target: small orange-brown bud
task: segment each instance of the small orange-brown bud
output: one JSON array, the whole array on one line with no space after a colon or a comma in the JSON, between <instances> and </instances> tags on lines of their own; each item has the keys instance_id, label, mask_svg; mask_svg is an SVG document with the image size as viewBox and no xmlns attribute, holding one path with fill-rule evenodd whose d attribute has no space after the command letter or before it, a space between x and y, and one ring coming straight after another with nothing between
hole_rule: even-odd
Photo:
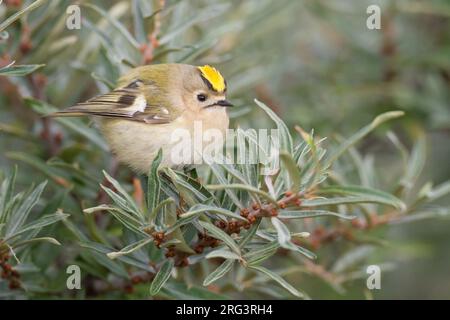
<instances>
[{"instance_id":1,"label":"small orange-brown bud","mask_svg":"<svg viewBox=\"0 0 450 320\"><path fill-rule=\"evenodd\" d=\"M216 221L215 224L216 226L222 229L226 228L226 223L224 221L220 220L218 221Z\"/></svg>"},{"instance_id":2,"label":"small orange-brown bud","mask_svg":"<svg viewBox=\"0 0 450 320\"><path fill-rule=\"evenodd\" d=\"M148 45L145 43L144 43L140 45L139 50L142 54L143 53L147 50Z\"/></svg>"},{"instance_id":3,"label":"small orange-brown bud","mask_svg":"<svg viewBox=\"0 0 450 320\"><path fill-rule=\"evenodd\" d=\"M18 271L13 269L11 271L11 276L18 278L20 278L20 275Z\"/></svg>"},{"instance_id":4,"label":"small orange-brown bud","mask_svg":"<svg viewBox=\"0 0 450 320\"><path fill-rule=\"evenodd\" d=\"M26 54L27 53L32 49L32 45L30 41L31 40L25 40L20 43L20 47L19 47L22 54Z\"/></svg>"},{"instance_id":5,"label":"small orange-brown bud","mask_svg":"<svg viewBox=\"0 0 450 320\"><path fill-rule=\"evenodd\" d=\"M2 266L3 270L6 272L10 272L12 270L12 266L10 264L6 263L5 262Z\"/></svg>"},{"instance_id":6,"label":"small orange-brown bud","mask_svg":"<svg viewBox=\"0 0 450 320\"><path fill-rule=\"evenodd\" d=\"M180 267L187 267L189 264L188 258L186 257L182 259L179 264Z\"/></svg>"},{"instance_id":7,"label":"small orange-brown bud","mask_svg":"<svg viewBox=\"0 0 450 320\"><path fill-rule=\"evenodd\" d=\"M21 286L19 281L15 279L12 279L9 283L9 289L13 290L16 289L20 288Z\"/></svg>"},{"instance_id":8,"label":"small orange-brown bud","mask_svg":"<svg viewBox=\"0 0 450 320\"><path fill-rule=\"evenodd\" d=\"M163 240L164 240L164 232L153 232L152 235L155 241L160 242Z\"/></svg>"},{"instance_id":9,"label":"small orange-brown bud","mask_svg":"<svg viewBox=\"0 0 450 320\"><path fill-rule=\"evenodd\" d=\"M5 3L5 5L15 6L16 7L21 6L21 2L23 1L20 0L6 0Z\"/></svg>"},{"instance_id":10,"label":"small orange-brown bud","mask_svg":"<svg viewBox=\"0 0 450 320\"><path fill-rule=\"evenodd\" d=\"M218 246L220 243L220 241L216 239L212 242L211 247L213 247L213 248Z\"/></svg>"},{"instance_id":11,"label":"small orange-brown bud","mask_svg":"<svg viewBox=\"0 0 450 320\"><path fill-rule=\"evenodd\" d=\"M247 217L249 213L249 210L246 208L245 208L240 211L240 215L244 217Z\"/></svg>"},{"instance_id":12,"label":"small orange-brown bud","mask_svg":"<svg viewBox=\"0 0 450 320\"><path fill-rule=\"evenodd\" d=\"M142 282L142 277L138 275L134 275L136 276L132 276L131 281L134 284L138 284Z\"/></svg>"},{"instance_id":13,"label":"small orange-brown bud","mask_svg":"<svg viewBox=\"0 0 450 320\"><path fill-rule=\"evenodd\" d=\"M203 252L204 248L203 245L199 244L200 245L195 246L194 251L199 254Z\"/></svg>"},{"instance_id":14,"label":"small orange-brown bud","mask_svg":"<svg viewBox=\"0 0 450 320\"><path fill-rule=\"evenodd\" d=\"M168 249L165 254L165 255L166 258L170 258L175 256L175 250L171 249Z\"/></svg>"}]
</instances>

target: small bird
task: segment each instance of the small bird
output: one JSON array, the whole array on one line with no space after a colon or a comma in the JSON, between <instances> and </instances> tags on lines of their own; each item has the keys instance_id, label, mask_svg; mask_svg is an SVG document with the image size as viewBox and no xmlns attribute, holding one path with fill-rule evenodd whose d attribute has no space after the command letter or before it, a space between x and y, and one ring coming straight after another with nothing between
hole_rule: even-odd
<instances>
[{"instance_id":1,"label":"small bird","mask_svg":"<svg viewBox=\"0 0 450 320\"><path fill-rule=\"evenodd\" d=\"M191 133L194 129L194 123L200 120L202 130L218 129L224 136L229 124L229 119L225 107L233 106L226 98L227 84L220 72L208 65L198 67L185 64L157 64L138 67L131 70L118 80L118 87L110 92L93 98L85 102L79 103L66 109L49 115L50 117L69 116L93 116L112 151L117 157L120 162L128 165L138 173L147 173L160 148L163 153L162 166L179 167L179 163L174 163L171 159L170 153L175 143L170 135L177 129L184 129Z\"/></svg>"}]
</instances>

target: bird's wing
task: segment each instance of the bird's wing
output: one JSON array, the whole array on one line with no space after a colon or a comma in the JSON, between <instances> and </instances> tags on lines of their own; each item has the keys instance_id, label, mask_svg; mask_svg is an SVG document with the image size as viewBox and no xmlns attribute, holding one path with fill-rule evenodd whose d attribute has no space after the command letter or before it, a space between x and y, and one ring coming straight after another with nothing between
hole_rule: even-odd
<instances>
[{"instance_id":1,"label":"bird's wing","mask_svg":"<svg viewBox=\"0 0 450 320\"><path fill-rule=\"evenodd\" d=\"M172 107L172 113L169 108L156 103L149 103L145 93L151 91L151 86L143 84L141 80L135 80L126 86L114 90L110 92L93 98L85 102L79 103L66 109L49 115L50 117L69 116L79 116L88 115L122 119L127 120L158 124L159 123L168 123L175 119L179 115ZM159 94L155 90L154 94Z\"/></svg>"}]
</instances>

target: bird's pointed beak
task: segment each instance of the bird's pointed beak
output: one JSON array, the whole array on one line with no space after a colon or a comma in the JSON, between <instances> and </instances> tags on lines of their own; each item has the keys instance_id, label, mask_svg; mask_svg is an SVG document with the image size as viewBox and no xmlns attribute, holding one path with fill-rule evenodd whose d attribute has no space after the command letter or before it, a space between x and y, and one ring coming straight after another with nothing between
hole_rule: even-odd
<instances>
[{"instance_id":1,"label":"bird's pointed beak","mask_svg":"<svg viewBox=\"0 0 450 320\"><path fill-rule=\"evenodd\" d=\"M220 100L215 103L215 105L216 105L224 107L233 107L234 105L230 102L227 100Z\"/></svg>"}]
</instances>

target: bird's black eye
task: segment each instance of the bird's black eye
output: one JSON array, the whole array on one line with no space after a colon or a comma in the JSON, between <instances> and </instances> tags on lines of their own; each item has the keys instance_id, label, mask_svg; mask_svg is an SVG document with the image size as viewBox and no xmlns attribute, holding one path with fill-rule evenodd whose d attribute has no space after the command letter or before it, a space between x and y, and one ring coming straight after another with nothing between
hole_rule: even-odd
<instances>
[{"instance_id":1,"label":"bird's black eye","mask_svg":"<svg viewBox=\"0 0 450 320\"><path fill-rule=\"evenodd\" d=\"M207 97L206 95L202 94L198 94L197 97L198 101L202 102L206 101Z\"/></svg>"}]
</instances>

